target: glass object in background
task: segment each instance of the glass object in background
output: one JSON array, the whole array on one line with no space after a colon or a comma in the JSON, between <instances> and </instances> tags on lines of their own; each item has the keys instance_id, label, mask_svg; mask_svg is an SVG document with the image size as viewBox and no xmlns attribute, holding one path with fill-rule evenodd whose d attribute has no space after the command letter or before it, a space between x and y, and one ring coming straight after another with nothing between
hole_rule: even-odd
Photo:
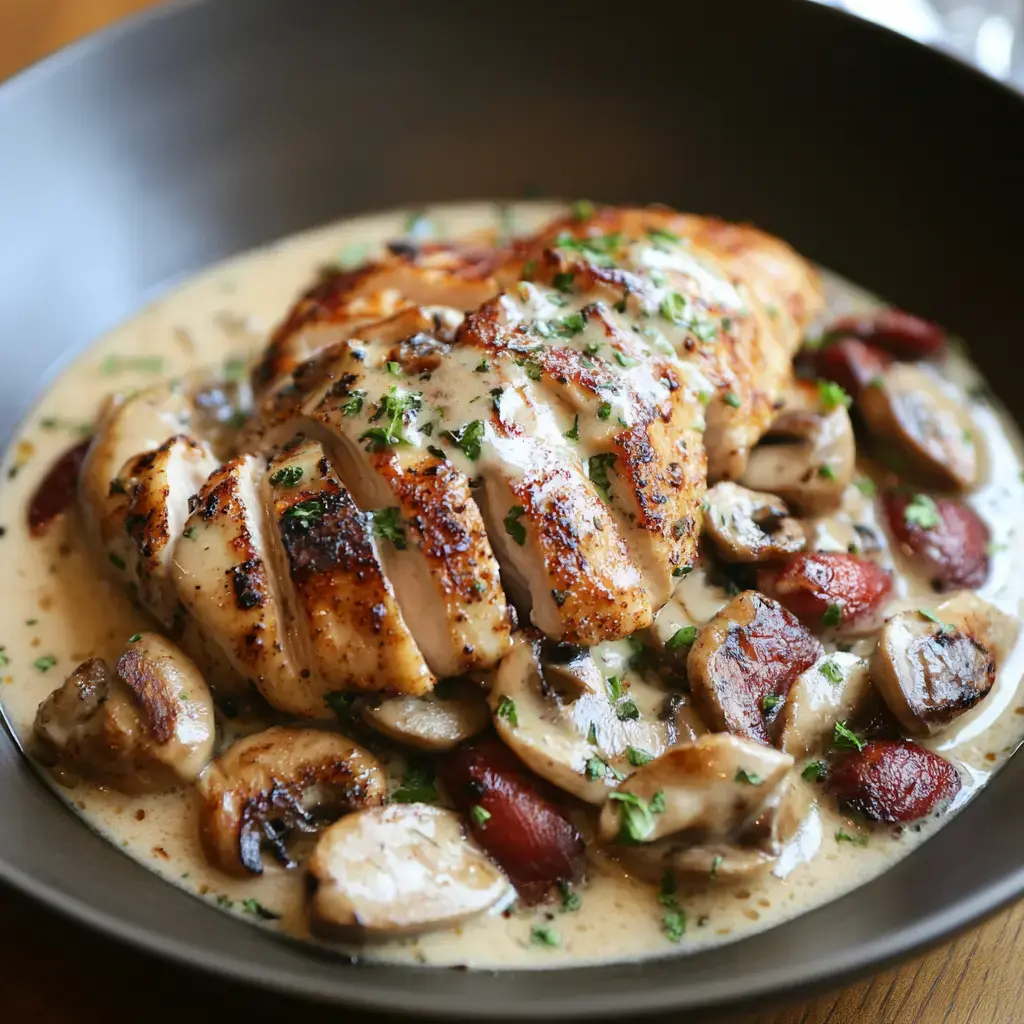
<instances>
[{"instance_id":1,"label":"glass object in background","mask_svg":"<svg viewBox=\"0 0 1024 1024\"><path fill-rule=\"evenodd\" d=\"M976 0L972 3L964 0L815 0L820 3L844 10L951 53L973 64L991 76L1024 87L1024 0Z\"/></svg>"}]
</instances>

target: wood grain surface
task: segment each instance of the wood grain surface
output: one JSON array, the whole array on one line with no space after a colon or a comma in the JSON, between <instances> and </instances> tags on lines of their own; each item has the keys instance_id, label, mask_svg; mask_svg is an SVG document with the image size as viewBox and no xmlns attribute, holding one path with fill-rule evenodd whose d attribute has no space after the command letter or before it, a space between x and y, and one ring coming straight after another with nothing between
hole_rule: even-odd
<instances>
[{"instance_id":1,"label":"wood grain surface","mask_svg":"<svg viewBox=\"0 0 1024 1024\"><path fill-rule=\"evenodd\" d=\"M144 1020L148 1024L223 1019L291 1021L300 1015L304 1024L343 1020L348 1024L370 1021L371 1017L305 1005L292 1000L249 991L159 962L97 937L39 908L18 894L0 889L0 1023L61 1024L76 1022ZM918 959L834 993L805 1002L727 1017L726 1024L1017 1024L1024 1021L1024 906L1023 902L955 940ZM0 79L86 33L150 4L153 0L0 0Z\"/></svg>"}]
</instances>

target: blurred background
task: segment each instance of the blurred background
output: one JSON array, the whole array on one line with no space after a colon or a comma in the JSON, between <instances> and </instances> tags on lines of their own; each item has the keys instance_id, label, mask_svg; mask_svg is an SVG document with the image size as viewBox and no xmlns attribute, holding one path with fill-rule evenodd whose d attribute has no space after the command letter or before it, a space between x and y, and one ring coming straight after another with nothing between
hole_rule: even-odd
<instances>
[{"instance_id":1,"label":"blurred background","mask_svg":"<svg viewBox=\"0 0 1024 1024\"><path fill-rule=\"evenodd\" d=\"M989 75L1024 88L1024 0L812 0L808 0L847 11L944 50L973 63ZM0 0L0 79L82 35L127 14L154 5L154 0Z\"/></svg>"}]
</instances>

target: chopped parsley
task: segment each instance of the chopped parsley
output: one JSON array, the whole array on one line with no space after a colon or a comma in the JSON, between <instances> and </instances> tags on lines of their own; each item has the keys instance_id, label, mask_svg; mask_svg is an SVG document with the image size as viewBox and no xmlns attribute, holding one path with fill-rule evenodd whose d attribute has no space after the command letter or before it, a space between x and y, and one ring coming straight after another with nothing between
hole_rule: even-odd
<instances>
[{"instance_id":1,"label":"chopped parsley","mask_svg":"<svg viewBox=\"0 0 1024 1024\"><path fill-rule=\"evenodd\" d=\"M638 364L638 360L632 358L627 356L622 352L618 350L614 350L614 358L619 365L624 368L632 368Z\"/></svg>"},{"instance_id":2,"label":"chopped parsley","mask_svg":"<svg viewBox=\"0 0 1024 1024\"><path fill-rule=\"evenodd\" d=\"M45 672L57 665L57 659L52 655L44 655L34 660L33 664L36 669L41 672Z\"/></svg>"},{"instance_id":3,"label":"chopped parsley","mask_svg":"<svg viewBox=\"0 0 1024 1024\"><path fill-rule=\"evenodd\" d=\"M672 576L677 578L689 575L693 570L693 566L688 564L681 566L676 566L672 571Z\"/></svg>"},{"instance_id":4,"label":"chopped parsley","mask_svg":"<svg viewBox=\"0 0 1024 1024\"><path fill-rule=\"evenodd\" d=\"M592 201L585 199L575 200L571 207L571 216L574 221L579 222L589 219L595 213L595 206Z\"/></svg>"},{"instance_id":5,"label":"chopped parsley","mask_svg":"<svg viewBox=\"0 0 1024 1024\"><path fill-rule=\"evenodd\" d=\"M480 805L474 805L470 810L470 815L474 823L480 827L483 828L490 819L492 814Z\"/></svg>"},{"instance_id":6,"label":"chopped parsley","mask_svg":"<svg viewBox=\"0 0 1024 1024\"><path fill-rule=\"evenodd\" d=\"M561 907L564 912L573 912L579 910L581 905L581 898L578 892L575 891L570 884L564 881L559 881L558 887L561 897Z\"/></svg>"},{"instance_id":7,"label":"chopped parsley","mask_svg":"<svg viewBox=\"0 0 1024 1024\"><path fill-rule=\"evenodd\" d=\"M427 448L427 452L434 457L443 461L447 461L447 455L444 450L436 446L428 445Z\"/></svg>"},{"instance_id":8,"label":"chopped parsley","mask_svg":"<svg viewBox=\"0 0 1024 1024\"><path fill-rule=\"evenodd\" d=\"M490 366L488 361L485 356L481 361L475 368L475 372L480 373L485 373L489 371Z\"/></svg>"},{"instance_id":9,"label":"chopped parsley","mask_svg":"<svg viewBox=\"0 0 1024 1024\"><path fill-rule=\"evenodd\" d=\"M835 841L838 843L848 843L862 847L868 845L868 837L864 835L851 835L840 828L835 833Z\"/></svg>"},{"instance_id":10,"label":"chopped parsley","mask_svg":"<svg viewBox=\"0 0 1024 1024\"><path fill-rule=\"evenodd\" d=\"M819 759L808 763L802 771L801 776L805 781L812 782L822 781L827 776L827 763L823 760Z\"/></svg>"},{"instance_id":11,"label":"chopped parsley","mask_svg":"<svg viewBox=\"0 0 1024 1024\"><path fill-rule=\"evenodd\" d=\"M608 800L618 803L620 826L620 831L617 838L620 843L634 844L641 843L653 833L655 827L652 806L635 794L619 789L609 793Z\"/></svg>"},{"instance_id":12,"label":"chopped parsley","mask_svg":"<svg viewBox=\"0 0 1024 1024\"><path fill-rule=\"evenodd\" d=\"M949 633L954 630L954 626L950 623L945 622L932 611L925 608L918 608L917 613L927 620L939 626L943 633Z\"/></svg>"},{"instance_id":13,"label":"chopped parsley","mask_svg":"<svg viewBox=\"0 0 1024 1024\"><path fill-rule=\"evenodd\" d=\"M126 569L126 564L124 560L114 552L108 552L108 559L118 570L123 571Z\"/></svg>"},{"instance_id":14,"label":"chopped parsley","mask_svg":"<svg viewBox=\"0 0 1024 1024\"><path fill-rule=\"evenodd\" d=\"M614 467L617 457L612 453L600 453L590 457L588 461L588 476L605 501L610 501L610 483L608 475L608 470Z\"/></svg>"},{"instance_id":15,"label":"chopped parsley","mask_svg":"<svg viewBox=\"0 0 1024 1024\"><path fill-rule=\"evenodd\" d=\"M579 415L576 413L572 428L564 432L563 436L571 441L578 442L580 438L579 427Z\"/></svg>"},{"instance_id":16,"label":"chopped parsley","mask_svg":"<svg viewBox=\"0 0 1024 1024\"><path fill-rule=\"evenodd\" d=\"M836 478L835 470L828 464L824 464L818 467L818 476L823 479L834 481Z\"/></svg>"},{"instance_id":17,"label":"chopped parsley","mask_svg":"<svg viewBox=\"0 0 1024 1024\"><path fill-rule=\"evenodd\" d=\"M663 877L658 900L667 910L662 919L662 928L667 938L673 942L680 942L685 932L686 926L686 916L678 901L675 880L671 872L666 871Z\"/></svg>"},{"instance_id":18,"label":"chopped parsley","mask_svg":"<svg viewBox=\"0 0 1024 1024\"><path fill-rule=\"evenodd\" d=\"M762 785L765 781L764 777L757 773L742 768L738 769L734 778L735 782L758 786Z\"/></svg>"},{"instance_id":19,"label":"chopped parsley","mask_svg":"<svg viewBox=\"0 0 1024 1024\"><path fill-rule=\"evenodd\" d=\"M111 354L105 357L100 364L100 372L105 375L113 375L128 371L133 371L157 374L163 370L164 364L163 358L158 356L144 356L130 357Z\"/></svg>"},{"instance_id":20,"label":"chopped parsley","mask_svg":"<svg viewBox=\"0 0 1024 1024\"><path fill-rule=\"evenodd\" d=\"M128 643L135 643L142 639L142 633L136 633L129 637Z\"/></svg>"},{"instance_id":21,"label":"chopped parsley","mask_svg":"<svg viewBox=\"0 0 1024 1024\"><path fill-rule=\"evenodd\" d=\"M640 767L648 763L654 759L654 755L644 749L631 746L627 746L626 751L626 756L629 764L635 767Z\"/></svg>"},{"instance_id":22,"label":"chopped parsley","mask_svg":"<svg viewBox=\"0 0 1024 1024\"><path fill-rule=\"evenodd\" d=\"M647 231L647 235L652 241L657 242L671 244L679 244L681 240L679 236L667 230L658 228L652 228Z\"/></svg>"},{"instance_id":23,"label":"chopped parsley","mask_svg":"<svg viewBox=\"0 0 1024 1024\"><path fill-rule=\"evenodd\" d=\"M935 501L929 496L922 494L915 494L904 510L904 519L908 525L915 525L926 530L938 527L943 521Z\"/></svg>"},{"instance_id":24,"label":"chopped parsley","mask_svg":"<svg viewBox=\"0 0 1024 1024\"><path fill-rule=\"evenodd\" d=\"M541 380L543 373L542 367L534 361L528 361L523 364L523 367L529 379L535 381Z\"/></svg>"},{"instance_id":25,"label":"chopped parsley","mask_svg":"<svg viewBox=\"0 0 1024 1024\"><path fill-rule=\"evenodd\" d=\"M724 400L726 404L733 408L740 408L742 404L741 399L732 391L727 391L724 397Z\"/></svg>"},{"instance_id":26,"label":"chopped parsley","mask_svg":"<svg viewBox=\"0 0 1024 1024\"><path fill-rule=\"evenodd\" d=\"M632 699L627 698L620 703L616 709L617 718L621 721L631 721L638 720L640 716L639 709Z\"/></svg>"},{"instance_id":27,"label":"chopped parsley","mask_svg":"<svg viewBox=\"0 0 1024 1024\"><path fill-rule=\"evenodd\" d=\"M10 663L10 658L7 653L5 648L0 647L0 666L8 666Z\"/></svg>"},{"instance_id":28,"label":"chopped parsley","mask_svg":"<svg viewBox=\"0 0 1024 1024\"><path fill-rule=\"evenodd\" d=\"M565 249L579 253L590 262L600 266L609 266L613 264L613 254L619 247L621 243L621 234L617 232L608 234L577 239L566 233L561 235L554 241L557 248Z\"/></svg>"},{"instance_id":29,"label":"chopped parsley","mask_svg":"<svg viewBox=\"0 0 1024 1024\"><path fill-rule=\"evenodd\" d=\"M365 390L352 390L348 395L345 401L341 404L340 409L344 417L351 417L356 415L362 410L366 394Z\"/></svg>"},{"instance_id":30,"label":"chopped parsley","mask_svg":"<svg viewBox=\"0 0 1024 1024\"><path fill-rule=\"evenodd\" d=\"M502 696L499 701L496 712L497 717L505 720L513 727L518 727L519 723L517 709L514 701L507 696Z\"/></svg>"},{"instance_id":31,"label":"chopped parsley","mask_svg":"<svg viewBox=\"0 0 1024 1024\"><path fill-rule=\"evenodd\" d=\"M520 546L524 546L526 541L526 531L524 525L518 521L525 512L524 506L515 505L510 508L503 521L506 532L512 539L516 543Z\"/></svg>"},{"instance_id":32,"label":"chopped parsley","mask_svg":"<svg viewBox=\"0 0 1024 1024\"><path fill-rule=\"evenodd\" d=\"M573 288L575 275L572 273L557 273L553 279L553 285L559 292L566 293L571 292Z\"/></svg>"},{"instance_id":33,"label":"chopped parsley","mask_svg":"<svg viewBox=\"0 0 1024 1024\"><path fill-rule=\"evenodd\" d=\"M691 646L698 637L699 631L696 626L690 625L679 628L668 640L665 645L667 650L672 651L676 651L684 647Z\"/></svg>"},{"instance_id":34,"label":"chopped parsley","mask_svg":"<svg viewBox=\"0 0 1024 1024\"><path fill-rule=\"evenodd\" d=\"M845 722L837 722L834 727L833 740L834 745L841 748L853 749L859 752L863 750L866 744L862 739L849 729Z\"/></svg>"},{"instance_id":35,"label":"chopped parsley","mask_svg":"<svg viewBox=\"0 0 1024 1024\"><path fill-rule=\"evenodd\" d=\"M283 513L284 517L298 521L303 527L307 529L319 522L323 516L323 504L317 499L308 499L292 506Z\"/></svg>"},{"instance_id":36,"label":"chopped parsley","mask_svg":"<svg viewBox=\"0 0 1024 1024\"><path fill-rule=\"evenodd\" d=\"M668 322L684 325L686 320L687 306L687 299L678 292L669 292L662 300L660 306L660 313Z\"/></svg>"},{"instance_id":37,"label":"chopped parsley","mask_svg":"<svg viewBox=\"0 0 1024 1024\"><path fill-rule=\"evenodd\" d=\"M532 926L530 939L533 944L551 948L558 948L561 944L561 939L557 931L547 925L536 924Z\"/></svg>"},{"instance_id":38,"label":"chopped parsley","mask_svg":"<svg viewBox=\"0 0 1024 1024\"><path fill-rule=\"evenodd\" d=\"M436 788L434 770L430 763L424 760L409 764L402 779L401 785L390 794L389 799L391 803L432 803L437 801L439 795Z\"/></svg>"},{"instance_id":39,"label":"chopped parsley","mask_svg":"<svg viewBox=\"0 0 1024 1024\"><path fill-rule=\"evenodd\" d=\"M472 461L476 461L480 457L485 430L483 420L474 420L455 430L445 432L445 436Z\"/></svg>"},{"instance_id":40,"label":"chopped parsley","mask_svg":"<svg viewBox=\"0 0 1024 1024\"><path fill-rule=\"evenodd\" d=\"M597 410L597 417L602 420L606 420L610 418L612 408L610 403L606 402L599 403Z\"/></svg>"},{"instance_id":41,"label":"chopped parsley","mask_svg":"<svg viewBox=\"0 0 1024 1024\"><path fill-rule=\"evenodd\" d=\"M407 546L405 531L400 509L396 507L389 507L369 511L374 537L389 541L399 550L404 550Z\"/></svg>"},{"instance_id":42,"label":"chopped parsley","mask_svg":"<svg viewBox=\"0 0 1024 1024\"><path fill-rule=\"evenodd\" d=\"M609 677L605 680L605 684L608 695L612 702L616 702L621 698L623 693L620 676L614 675Z\"/></svg>"},{"instance_id":43,"label":"chopped parsley","mask_svg":"<svg viewBox=\"0 0 1024 1024\"><path fill-rule=\"evenodd\" d=\"M246 898L241 901L242 909L246 912L263 920L277 920L281 918L281 915L266 908L254 898Z\"/></svg>"},{"instance_id":44,"label":"chopped parsley","mask_svg":"<svg viewBox=\"0 0 1024 1024\"><path fill-rule=\"evenodd\" d=\"M825 627L831 628L840 625L842 618L842 609L841 605L834 603L829 603L823 615L822 622Z\"/></svg>"},{"instance_id":45,"label":"chopped parsley","mask_svg":"<svg viewBox=\"0 0 1024 1024\"><path fill-rule=\"evenodd\" d=\"M837 684L842 682L844 677L843 672L839 665L833 661L825 661L820 667L820 671L823 676L833 684Z\"/></svg>"},{"instance_id":46,"label":"chopped parsley","mask_svg":"<svg viewBox=\"0 0 1024 1024\"><path fill-rule=\"evenodd\" d=\"M295 486L303 476L303 471L302 467L296 466L287 466L274 473L270 478L271 484L276 486L291 487Z\"/></svg>"},{"instance_id":47,"label":"chopped parsley","mask_svg":"<svg viewBox=\"0 0 1024 1024\"><path fill-rule=\"evenodd\" d=\"M344 720L348 717L353 703L355 699L355 695L341 691L331 691L324 695L324 702L339 719Z\"/></svg>"},{"instance_id":48,"label":"chopped parsley","mask_svg":"<svg viewBox=\"0 0 1024 1024\"><path fill-rule=\"evenodd\" d=\"M826 412L841 406L848 409L852 403L852 397L836 382L820 378L817 383L821 405Z\"/></svg>"},{"instance_id":49,"label":"chopped parsley","mask_svg":"<svg viewBox=\"0 0 1024 1024\"><path fill-rule=\"evenodd\" d=\"M783 702L783 698L781 696L770 694L766 694L761 701L761 708L763 712L768 713Z\"/></svg>"},{"instance_id":50,"label":"chopped parsley","mask_svg":"<svg viewBox=\"0 0 1024 1024\"><path fill-rule=\"evenodd\" d=\"M854 484L861 493L867 497L873 497L877 491L876 483L870 478L864 478L854 482Z\"/></svg>"}]
</instances>

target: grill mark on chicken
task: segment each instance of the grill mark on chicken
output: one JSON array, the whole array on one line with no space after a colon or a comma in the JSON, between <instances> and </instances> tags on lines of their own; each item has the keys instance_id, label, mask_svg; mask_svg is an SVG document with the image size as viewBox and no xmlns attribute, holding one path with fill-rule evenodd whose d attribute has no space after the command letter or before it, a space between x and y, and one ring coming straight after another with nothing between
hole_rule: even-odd
<instances>
[{"instance_id":1,"label":"grill mark on chicken","mask_svg":"<svg viewBox=\"0 0 1024 1024\"><path fill-rule=\"evenodd\" d=\"M146 713L143 723L157 743L167 743L174 733L178 716L178 702L171 700L166 686L138 650L129 649L120 658L116 667L116 673L128 686L137 702L142 706Z\"/></svg>"}]
</instances>

